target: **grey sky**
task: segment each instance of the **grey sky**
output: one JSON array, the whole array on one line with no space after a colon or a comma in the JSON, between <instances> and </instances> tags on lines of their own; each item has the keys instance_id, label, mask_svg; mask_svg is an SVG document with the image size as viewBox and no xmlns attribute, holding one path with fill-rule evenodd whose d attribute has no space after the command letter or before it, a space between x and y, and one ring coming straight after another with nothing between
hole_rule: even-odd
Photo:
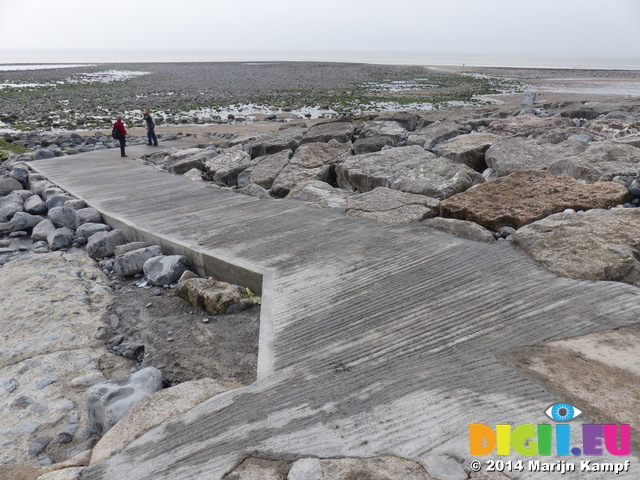
<instances>
[{"instance_id":1,"label":"grey sky","mask_svg":"<svg viewBox=\"0 0 640 480\"><path fill-rule=\"evenodd\" d=\"M168 2L149 0L121 1L121 9L114 9L115 2L76 0L0 0L0 63L7 52L18 49L28 49L50 54L72 50L89 51L176 50L242 50L252 52L276 50L355 52L395 52L450 55L497 55L546 57L640 59L640 0L403 0L325 0L312 2L296 0L183 0Z\"/></svg>"}]
</instances>

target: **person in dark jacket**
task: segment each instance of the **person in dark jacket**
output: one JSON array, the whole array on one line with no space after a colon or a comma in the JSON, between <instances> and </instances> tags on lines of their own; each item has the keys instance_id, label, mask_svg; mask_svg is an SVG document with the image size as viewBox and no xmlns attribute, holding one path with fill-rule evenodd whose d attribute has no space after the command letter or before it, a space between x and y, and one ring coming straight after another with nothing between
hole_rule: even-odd
<instances>
[{"instance_id":1,"label":"person in dark jacket","mask_svg":"<svg viewBox=\"0 0 640 480\"><path fill-rule=\"evenodd\" d=\"M113 126L119 133L118 139L120 144L121 157L128 157L125 153L125 140L127 133L121 117L117 117L117 119Z\"/></svg>"},{"instance_id":2,"label":"person in dark jacket","mask_svg":"<svg viewBox=\"0 0 640 480\"><path fill-rule=\"evenodd\" d=\"M144 111L144 119L146 123L148 143L149 146L153 145L154 146L158 146L158 140L154 132L155 128L155 124L148 109Z\"/></svg>"}]
</instances>

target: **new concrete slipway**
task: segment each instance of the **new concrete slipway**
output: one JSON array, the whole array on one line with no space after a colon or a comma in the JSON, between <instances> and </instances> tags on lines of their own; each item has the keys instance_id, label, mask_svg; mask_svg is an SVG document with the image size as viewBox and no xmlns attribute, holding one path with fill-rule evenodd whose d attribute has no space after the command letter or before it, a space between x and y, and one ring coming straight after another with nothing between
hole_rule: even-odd
<instances>
[{"instance_id":1,"label":"new concrete slipway","mask_svg":"<svg viewBox=\"0 0 640 480\"><path fill-rule=\"evenodd\" d=\"M539 384L505 363L504 356L518 347L636 323L640 315L640 290L624 284L573 280L552 275L507 242L481 244L429 229L420 224L394 226L348 217L332 209L314 209L299 201L263 200L207 186L176 175L160 172L136 159L152 147L128 148L129 159L121 159L116 149L30 162L34 169L101 212L110 225L124 229L130 240L142 239L160 243L165 251L187 254L197 270L251 287L263 295L257 383L222 394L148 432L115 457L85 469L82 479L134 478L139 480L220 478L248 455L285 458L395 455L411 459L443 453L470 462L468 428L470 423L499 424L553 423L542 412L559 400ZM547 478L524 472L513 477ZM515 455L501 459L528 459Z\"/></svg>"}]
</instances>

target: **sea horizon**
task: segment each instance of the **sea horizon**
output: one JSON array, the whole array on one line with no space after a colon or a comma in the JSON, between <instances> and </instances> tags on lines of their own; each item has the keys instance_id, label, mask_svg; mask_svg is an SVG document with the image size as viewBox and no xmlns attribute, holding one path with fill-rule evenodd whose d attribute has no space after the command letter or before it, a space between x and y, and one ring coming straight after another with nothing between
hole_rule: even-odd
<instances>
[{"instance_id":1,"label":"sea horizon","mask_svg":"<svg viewBox=\"0 0 640 480\"><path fill-rule=\"evenodd\" d=\"M186 50L158 51L146 50L94 51L0 50L0 65L18 65L45 64L56 65L85 63L196 63L242 62L326 62L398 65L490 67L505 68L533 68L605 70L640 70L640 58L615 58L575 57L518 55L450 54L419 52L330 51L264 50L260 51L234 50Z\"/></svg>"}]
</instances>

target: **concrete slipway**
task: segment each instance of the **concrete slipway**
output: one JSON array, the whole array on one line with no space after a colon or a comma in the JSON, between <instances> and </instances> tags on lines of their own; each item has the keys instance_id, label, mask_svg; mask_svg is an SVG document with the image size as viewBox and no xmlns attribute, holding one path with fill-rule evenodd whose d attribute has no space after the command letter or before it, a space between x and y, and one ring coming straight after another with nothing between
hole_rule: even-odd
<instances>
[{"instance_id":1,"label":"concrete slipway","mask_svg":"<svg viewBox=\"0 0 640 480\"><path fill-rule=\"evenodd\" d=\"M551 404L561 400L531 379L504 363L503 356L517 347L633 324L640 318L640 289L623 284L571 280L550 274L508 243L481 244L428 229L420 224L393 226L348 217L329 209L313 209L298 201L263 200L209 187L180 176L159 172L139 161L120 158L116 149L32 162L30 166L98 210L114 226L123 228L130 238L159 242L166 251L188 254L198 270L263 291L258 381L250 386L222 394L148 432L115 457L85 469L82 479L134 478L139 480L220 478L248 455L289 458L394 455L412 459L431 454L447 454L467 463L474 458L469 455L469 423L502 424L554 423L542 413ZM138 158L151 147L128 148L129 157ZM520 478L548 478L548 474L523 473L511 475ZM559 457L534 457L555 462Z\"/></svg>"}]
</instances>

